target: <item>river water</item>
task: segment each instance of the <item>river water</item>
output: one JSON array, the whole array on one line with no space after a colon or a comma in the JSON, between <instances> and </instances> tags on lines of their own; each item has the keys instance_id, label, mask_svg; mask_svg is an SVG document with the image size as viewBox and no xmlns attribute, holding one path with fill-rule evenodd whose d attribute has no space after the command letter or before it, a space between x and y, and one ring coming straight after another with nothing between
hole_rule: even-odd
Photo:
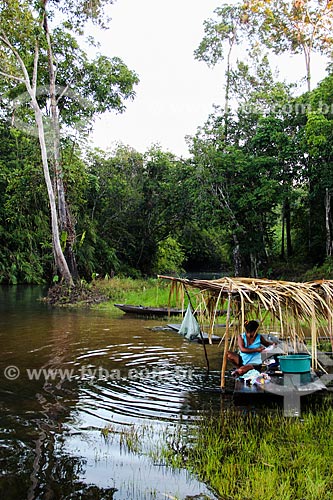
<instances>
[{"instance_id":1,"label":"river water","mask_svg":"<svg viewBox=\"0 0 333 500\"><path fill-rule=\"evenodd\" d=\"M215 411L229 402L218 393L221 352L217 345L207 346L210 363L210 372L207 376L203 346L188 342L172 331L152 331L153 326L166 324L167 321L128 318L120 312L116 316L104 311L54 309L38 301L43 292L39 287L0 287L0 392L1 463L0 499L115 499L120 500L163 499L215 499L213 492L184 470L174 470L141 452L136 453L124 446L124 435L146 428L153 441L161 432L180 424L187 427L194 425L200 415ZM145 440L145 434L140 434L139 440Z\"/></svg>"}]
</instances>

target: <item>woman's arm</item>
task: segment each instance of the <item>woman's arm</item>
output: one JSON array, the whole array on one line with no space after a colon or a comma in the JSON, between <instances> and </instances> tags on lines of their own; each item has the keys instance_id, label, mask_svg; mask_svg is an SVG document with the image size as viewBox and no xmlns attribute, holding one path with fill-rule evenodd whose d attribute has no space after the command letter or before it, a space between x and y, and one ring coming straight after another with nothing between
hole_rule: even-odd
<instances>
[{"instance_id":1,"label":"woman's arm","mask_svg":"<svg viewBox=\"0 0 333 500\"><path fill-rule=\"evenodd\" d=\"M261 340L261 344L262 344L266 347L268 347L274 344L273 342L266 340L262 335L260 336Z\"/></svg>"},{"instance_id":2,"label":"woman's arm","mask_svg":"<svg viewBox=\"0 0 333 500\"><path fill-rule=\"evenodd\" d=\"M245 347L244 342L242 335L239 335L238 338L238 346L240 351L244 353L248 353L261 352L266 348L262 346L261 346L258 348L249 348Z\"/></svg>"}]
</instances>

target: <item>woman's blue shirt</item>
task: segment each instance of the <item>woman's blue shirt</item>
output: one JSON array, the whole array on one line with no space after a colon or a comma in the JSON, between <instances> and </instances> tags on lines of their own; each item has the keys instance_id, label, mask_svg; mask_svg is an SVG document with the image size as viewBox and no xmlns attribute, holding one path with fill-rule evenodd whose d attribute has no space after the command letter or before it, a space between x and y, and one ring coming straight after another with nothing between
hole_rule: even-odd
<instances>
[{"instance_id":1,"label":"woman's blue shirt","mask_svg":"<svg viewBox=\"0 0 333 500\"><path fill-rule=\"evenodd\" d=\"M242 359L243 365L252 364L258 364L258 365L262 363L261 354L260 352L247 353L239 352L240 355ZM251 349L256 349L260 347L261 345L261 335L257 334L252 344L248 345L247 344L247 338L245 332L242 335L245 347Z\"/></svg>"}]
</instances>

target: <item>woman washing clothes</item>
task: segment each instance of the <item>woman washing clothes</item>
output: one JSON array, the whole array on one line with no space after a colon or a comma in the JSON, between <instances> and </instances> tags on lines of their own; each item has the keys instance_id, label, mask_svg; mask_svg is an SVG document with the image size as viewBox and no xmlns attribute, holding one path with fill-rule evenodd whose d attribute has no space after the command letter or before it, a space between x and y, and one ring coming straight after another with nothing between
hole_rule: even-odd
<instances>
[{"instance_id":1,"label":"woman washing clothes","mask_svg":"<svg viewBox=\"0 0 333 500\"><path fill-rule=\"evenodd\" d=\"M259 322L255 320L251 320L245 323L245 332L238 336L238 341L239 353L232 352L228 351L227 357L237 368L231 373L235 376L240 376L252 369L259 369L262 363L261 356L261 352L267 347L273 344L273 342L269 342L258 333Z\"/></svg>"}]
</instances>

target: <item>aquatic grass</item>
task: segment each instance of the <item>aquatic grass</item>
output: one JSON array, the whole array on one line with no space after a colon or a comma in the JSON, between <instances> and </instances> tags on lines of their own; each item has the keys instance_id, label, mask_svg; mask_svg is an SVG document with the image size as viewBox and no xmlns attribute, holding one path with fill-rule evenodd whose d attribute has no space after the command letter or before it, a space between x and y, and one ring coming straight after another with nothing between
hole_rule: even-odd
<instances>
[{"instance_id":1,"label":"aquatic grass","mask_svg":"<svg viewBox=\"0 0 333 500\"><path fill-rule=\"evenodd\" d=\"M333 486L333 467L332 463L333 441L332 433L333 427L333 408L327 407L315 413L306 413L302 419L291 419L279 414L263 413L243 415L236 411L228 411L219 417L205 418L194 432L194 437L177 457L172 456L173 449L166 451L161 449L167 464L186 468L208 484L225 500L328 500L332 498Z\"/></svg>"},{"instance_id":2,"label":"aquatic grass","mask_svg":"<svg viewBox=\"0 0 333 500\"><path fill-rule=\"evenodd\" d=\"M132 425L125 431L123 430L120 434L120 449L125 448L127 452L138 453L141 451L140 439L140 435L139 428L133 425Z\"/></svg>"},{"instance_id":3,"label":"aquatic grass","mask_svg":"<svg viewBox=\"0 0 333 500\"><path fill-rule=\"evenodd\" d=\"M134 425L136 424L116 426L116 425L110 424L100 430L101 434L105 440L110 443L114 443L115 436L118 436L119 445L121 450L125 450L126 452L137 453L145 453L145 441L153 442L155 431L154 426L149 424Z\"/></svg>"},{"instance_id":4,"label":"aquatic grass","mask_svg":"<svg viewBox=\"0 0 333 500\"><path fill-rule=\"evenodd\" d=\"M100 431L105 440L111 440L113 437L116 431L115 430L112 426L109 426L102 428L101 431Z\"/></svg>"},{"instance_id":5,"label":"aquatic grass","mask_svg":"<svg viewBox=\"0 0 333 500\"><path fill-rule=\"evenodd\" d=\"M145 426L137 426L133 424L129 426L123 426L119 428L113 425L109 425L101 429L101 434L105 440L111 443L113 442L116 435L118 435L119 439L119 443L120 449L124 449L128 452L139 453L143 450L141 450L142 437L145 432Z\"/></svg>"}]
</instances>

